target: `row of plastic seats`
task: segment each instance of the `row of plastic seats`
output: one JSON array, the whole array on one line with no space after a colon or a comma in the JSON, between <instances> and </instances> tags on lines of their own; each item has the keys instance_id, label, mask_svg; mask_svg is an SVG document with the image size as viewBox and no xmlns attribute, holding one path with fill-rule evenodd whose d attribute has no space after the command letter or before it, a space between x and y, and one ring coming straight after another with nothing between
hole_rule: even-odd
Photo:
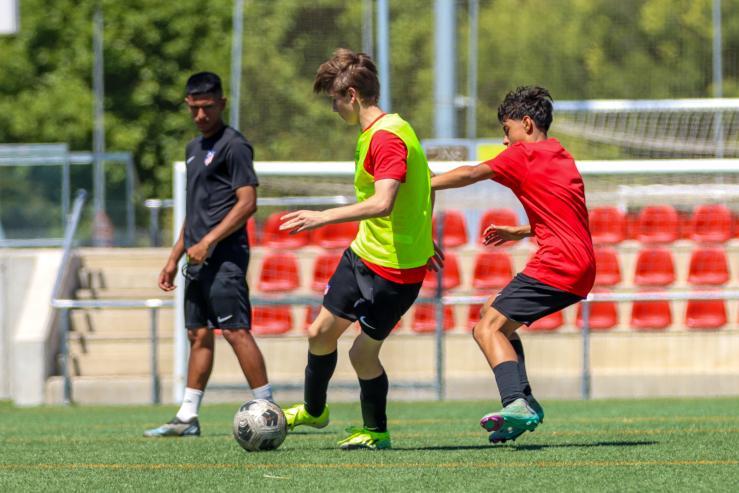
<instances>
[{"instance_id":1,"label":"row of plastic seats","mask_svg":"<svg viewBox=\"0 0 739 493\"><path fill-rule=\"evenodd\" d=\"M688 300L683 324L688 328L701 330L719 329L727 324L727 313L725 300ZM672 325L673 321L671 306L669 301L634 301L631 308L630 327L639 330L663 330ZM260 335L276 335L290 332L293 328L292 307L285 305L275 306L254 306L252 326L254 333ZM603 331L615 328L619 322L616 302L591 303L589 318L589 326L592 331ZM430 333L436 331L436 307L432 304L419 303L414 306L410 328L414 333ZM543 318L524 330L539 331L555 331L564 325L564 317L561 311ZM452 306L446 305L443 309L443 327L446 332L457 326ZM470 305L466 327L470 330L479 319L480 305ZM306 328L317 314L317 307L306 306ZM576 317L576 327L583 328L583 305L578 305Z\"/></svg>"},{"instance_id":2,"label":"row of plastic seats","mask_svg":"<svg viewBox=\"0 0 739 493\"><path fill-rule=\"evenodd\" d=\"M644 243L660 244L671 243L678 239L688 239L703 243L722 243L739 234L739 216L735 216L729 208L722 204L702 205L696 207L691 213L679 212L672 206L663 204L643 207L638 214L625 213L615 206L594 207L589 213L590 227L593 239L596 244L610 245L617 244L626 239L634 239ZM255 219L250 219L247 227L253 244L260 244L271 248L294 249L309 245L316 245L327 249L344 248L350 244L358 231L358 223L345 223L328 225L310 232L294 234L279 230L280 219L287 211L271 213L267 218L261 232L257 231ZM443 244L447 249L469 244L465 215L459 210L445 210L444 214L443 231ZM478 225L477 243L481 245L483 232L489 224L518 225L518 216L513 210L506 208L486 210ZM436 235L437 221L434 216L434 235Z\"/></svg>"},{"instance_id":3,"label":"row of plastic seats","mask_svg":"<svg viewBox=\"0 0 739 493\"><path fill-rule=\"evenodd\" d=\"M270 293L276 292L287 293L300 288L298 260L294 253L287 251L266 253L262 261L257 286L258 291ZM691 253L688 271L688 283L697 286L718 286L726 284L731 279L726 251L718 247L695 248ZM641 249L637 255L634 282L635 286L668 286L674 283L676 276L673 254L669 249L657 247ZM477 253L474 262L472 288L479 290L497 289L506 285L514 275L513 261L510 254L501 250L484 250ZM617 251L612 248L597 248L596 253L596 286L610 287L619 285L623 280ZM325 251L316 256L313 265L313 274L310 285L310 289L321 294L341 258L341 251ZM447 290L459 287L462 283L458 258L453 252L447 252L442 277L442 289ZM437 273L428 270L422 288L425 293L434 292L437 284Z\"/></svg>"},{"instance_id":4,"label":"row of plastic seats","mask_svg":"<svg viewBox=\"0 0 739 493\"><path fill-rule=\"evenodd\" d=\"M735 236L739 236L739 216L734 215L730 209L723 204L701 205L695 207L692 213L678 212L673 206L664 204L643 207L637 214L626 214L615 206L596 207L590 210L589 216L591 233L594 242L598 244L616 244L626 239L634 239L644 243L670 243L680 239L688 239L703 243L723 243Z\"/></svg>"},{"instance_id":5,"label":"row of plastic seats","mask_svg":"<svg viewBox=\"0 0 739 493\"><path fill-rule=\"evenodd\" d=\"M309 232L293 234L278 229L281 223L280 219L287 211L271 213L267 218L260 233L257 228L255 219L251 218L247 224L248 233L252 245L263 245L270 248L295 249L310 245L314 245L329 249L346 248L354 238L358 230L358 223L349 223L331 224ZM447 248L454 248L468 243L466 222L462 212L455 210L444 211L443 232L443 246ZM483 230L490 224L515 225L519 222L516 213L510 209L492 209L485 212L480 222L478 238L481 244ZM437 221L435 216L433 220L434 235L436 235Z\"/></svg>"}]
</instances>

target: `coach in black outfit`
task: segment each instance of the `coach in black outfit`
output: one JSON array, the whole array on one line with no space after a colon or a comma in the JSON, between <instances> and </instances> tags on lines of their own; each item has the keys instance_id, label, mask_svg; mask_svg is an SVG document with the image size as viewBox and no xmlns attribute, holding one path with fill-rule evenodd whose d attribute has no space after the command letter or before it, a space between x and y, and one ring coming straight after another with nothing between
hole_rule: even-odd
<instances>
[{"instance_id":1,"label":"coach in black outfit","mask_svg":"<svg viewBox=\"0 0 739 493\"><path fill-rule=\"evenodd\" d=\"M251 314L246 276L249 259L249 247L245 223L256 210L256 189L258 182L253 166L253 149L243 135L223 122L222 117L226 102L219 77L214 73L202 72L191 76L187 82L185 100L195 124L202 135L188 143L186 150L187 184L185 224L166 264L159 276L159 287L165 291L173 291L178 262L183 254L187 253L187 263L183 272L185 276L185 317L191 349L189 358L187 386L182 406L173 420L159 427L145 432L145 437L200 435L198 411L212 368L214 351L214 328L221 329L224 337L231 345L255 397L273 400L262 354L250 332Z\"/></svg>"}]
</instances>

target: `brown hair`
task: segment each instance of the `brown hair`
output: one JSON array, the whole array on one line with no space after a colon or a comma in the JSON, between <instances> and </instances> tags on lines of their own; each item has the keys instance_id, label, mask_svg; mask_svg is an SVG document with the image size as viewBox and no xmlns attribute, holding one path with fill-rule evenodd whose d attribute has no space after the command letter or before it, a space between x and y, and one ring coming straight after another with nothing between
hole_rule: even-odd
<instances>
[{"instance_id":1,"label":"brown hair","mask_svg":"<svg viewBox=\"0 0 739 493\"><path fill-rule=\"evenodd\" d=\"M345 96L349 87L354 87L358 92L363 103L367 104L376 105L379 99L380 89L376 66L370 57L364 53L355 53L349 49L339 48L334 53L332 58L320 65L315 76L313 88L315 93L324 93L328 94L335 93L341 96Z\"/></svg>"}]
</instances>

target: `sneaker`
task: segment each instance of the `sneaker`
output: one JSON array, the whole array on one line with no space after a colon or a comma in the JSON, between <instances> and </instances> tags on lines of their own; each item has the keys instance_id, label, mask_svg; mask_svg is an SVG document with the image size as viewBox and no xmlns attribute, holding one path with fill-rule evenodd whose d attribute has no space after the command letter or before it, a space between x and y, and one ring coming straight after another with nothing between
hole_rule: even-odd
<instances>
[{"instance_id":1,"label":"sneaker","mask_svg":"<svg viewBox=\"0 0 739 493\"><path fill-rule=\"evenodd\" d=\"M345 431L351 434L346 438L338 442L341 450L368 449L375 450L391 448L391 441L389 432L379 432L370 430L366 428L350 427Z\"/></svg>"},{"instance_id":2,"label":"sneaker","mask_svg":"<svg viewBox=\"0 0 739 493\"><path fill-rule=\"evenodd\" d=\"M200 436L201 430L197 416L189 421L183 421L176 417L169 422L156 428L144 431L144 437L175 437L196 436Z\"/></svg>"},{"instance_id":3,"label":"sneaker","mask_svg":"<svg viewBox=\"0 0 739 493\"><path fill-rule=\"evenodd\" d=\"M286 419L288 430L292 431L296 426L303 425L309 426L315 428L325 428L329 423L329 409L326 405L320 416L315 417L308 413L304 404L296 404L284 410L284 412Z\"/></svg>"},{"instance_id":4,"label":"sneaker","mask_svg":"<svg viewBox=\"0 0 739 493\"><path fill-rule=\"evenodd\" d=\"M489 437L489 441L494 444L499 443L504 443L509 440L514 441L527 430L515 428L510 426L508 427L503 427L491 433ZM528 396L527 400L530 407L537 415L539 418L539 424L543 423L544 416L544 412L543 408L533 396Z\"/></svg>"},{"instance_id":5,"label":"sneaker","mask_svg":"<svg viewBox=\"0 0 739 493\"><path fill-rule=\"evenodd\" d=\"M505 406L502 410L486 415L481 419L480 423L483 428L489 432L493 432L502 428L506 429L511 428L532 431L536 428L540 421L539 417L524 398L520 398Z\"/></svg>"}]
</instances>

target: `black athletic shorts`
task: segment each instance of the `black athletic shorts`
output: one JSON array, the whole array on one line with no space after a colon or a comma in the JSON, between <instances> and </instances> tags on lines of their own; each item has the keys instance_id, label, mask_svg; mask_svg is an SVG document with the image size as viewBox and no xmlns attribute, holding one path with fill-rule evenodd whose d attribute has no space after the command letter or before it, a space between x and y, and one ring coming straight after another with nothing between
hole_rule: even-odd
<instances>
[{"instance_id":1,"label":"black athletic shorts","mask_svg":"<svg viewBox=\"0 0 739 493\"><path fill-rule=\"evenodd\" d=\"M193 265L185 264L183 271L185 278L185 325L187 329L194 329L204 327L226 329L251 329L251 309L245 270L235 262L229 261L217 261L209 258L207 264Z\"/></svg>"},{"instance_id":2,"label":"black athletic shorts","mask_svg":"<svg viewBox=\"0 0 739 493\"><path fill-rule=\"evenodd\" d=\"M354 321L358 321L363 332L375 340L384 340L414 302L418 296L422 283L402 284L387 280L370 270L349 247L344 253L326 288L322 305L335 316Z\"/></svg>"},{"instance_id":3,"label":"black athletic shorts","mask_svg":"<svg viewBox=\"0 0 739 493\"><path fill-rule=\"evenodd\" d=\"M515 276L513 280L500 291L492 303L492 307L511 320L522 323L528 326L537 320L567 307L584 299L583 297L573 294L545 284L529 276L520 273Z\"/></svg>"}]
</instances>

